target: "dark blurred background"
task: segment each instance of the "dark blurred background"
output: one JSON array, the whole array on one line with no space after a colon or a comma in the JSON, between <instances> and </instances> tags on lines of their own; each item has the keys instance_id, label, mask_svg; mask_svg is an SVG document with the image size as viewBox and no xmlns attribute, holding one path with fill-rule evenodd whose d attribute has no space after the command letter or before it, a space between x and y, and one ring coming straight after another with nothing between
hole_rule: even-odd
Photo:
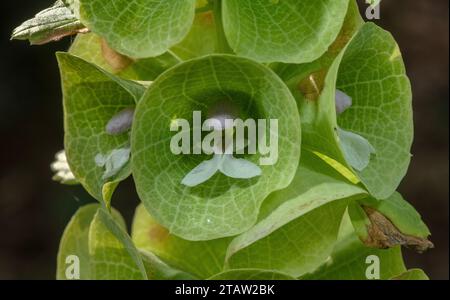
<instances>
[{"instance_id":1,"label":"dark blurred background","mask_svg":"<svg viewBox=\"0 0 450 300\"><path fill-rule=\"evenodd\" d=\"M69 48L71 39L67 38L60 42L46 45L30 47L27 42L9 41L11 31L23 21L52 4L52 0L31 0L19 2L1 1L0 54L0 117L0 279L51 279L55 278L56 255L60 238L66 224L79 206L93 200L81 188L63 186L51 181L52 173L49 168L56 152L63 148L63 123L59 75L54 53ZM381 19L375 22L393 33L400 44L414 91L415 128L414 156L409 172L400 189L403 194L416 208L430 227L436 248L422 255L404 249L408 267L421 267L434 279L449 279L449 242L448 238L449 220L449 158L448 154L449 108L448 70L449 40L448 0L383 0L381 6ZM132 181L121 185L114 198L114 204L123 214L130 221L138 202ZM359 0L364 8L364 0Z\"/></svg>"}]
</instances>

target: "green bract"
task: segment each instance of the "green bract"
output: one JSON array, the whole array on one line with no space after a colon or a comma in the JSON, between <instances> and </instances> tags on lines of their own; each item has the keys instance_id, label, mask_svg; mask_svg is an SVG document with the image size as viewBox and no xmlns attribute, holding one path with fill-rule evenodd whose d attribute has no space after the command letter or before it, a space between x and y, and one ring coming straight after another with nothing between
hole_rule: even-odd
<instances>
[{"instance_id":1,"label":"green bract","mask_svg":"<svg viewBox=\"0 0 450 300\"><path fill-rule=\"evenodd\" d=\"M356 172L362 181L374 197L381 199L389 197L396 189L406 173L411 157L410 153L413 137L413 126L410 83L406 73L399 48L392 36L387 32L371 23L364 25L345 51L337 78L337 87L353 98L353 106L338 119L339 125L343 128L357 133L367 138L375 149L376 153L372 158L366 169Z\"/></svg>"},{"instance_id":2,"label":"green bract","mask_svg":"<svg viewBox=\"0 0 450 300\"><path fill-rule=\"evenodd\" d=\"M189 31L194 18L195 0L117 0L113 1L105 0L80 0L80 13L81 21L94 32L104 37L110 45L116 49L121 53L136 58L140 58L159 55L164 53L171 47L180 42Z\"/></svg>"},{"instance_id":3,"label":"green bract","mask_svg":"<svg viewBox=\"0 0 450 300\"><path fill-rule=\"evenodd\" d=\"M227 55L212 55L206 57L185 62L167 71L154 82L138 105L132 132L132 168L137 190L144 204L157 220L171 232L187 239L196 240L214 239L241 233L255 223L261 203L271 192L284 188L292 181L300 155L300 122L293 97L279 78L268 68L246 59ZM208 156L204 155L174 155L170 150L170 143L174 133L169 130L172 122L180 118L192 121L193 111L201 111L205 117L212 106L224 100L238 107L243 119L279 119L278 144L279 154L278 162L274 165L262 167L262 175L246 181L241 181L217 174L205 185L189 188L181 184L182 178ZM254 163L260 159L259 155L251 155L246 158Z\"/></svg>"},{"instance_id":4,"label":"green bract","mask_svg":"<svg viewBox=\"0 0 450 300\"><path fill-rule=\"evenodd\" d=\"M224 0L223 5L223 18L224 28L229 44L238 55L251 58L261 62L275 62L298 63L309 62L321 56L328 48L337 36L344 20L348 5L348 0L337 1L333 0L283 0L279 1L267 0L258 1L250 0Z\"/></svg>"},{"instance_id":5,"label":"green bract","mask_svg":"<svg viewBox=\"0 0 450 300\"><path fill-rule=\"evenodd\" d=\"M398 46L390 34L373 24L367 23L360 28L356 35L338 56L327 71L322 64L314 62L311 67L307 65L296 70L301 74L305 69L311 72L305 74L293 91L300 103L299 107L302 122L304 147L321 153L337 161L349 169L355 169L355 173L375 198L386 199L395 191L405 174L411 158L410 150L412 142L413 132L410 83L407 77ZM347 151L340 138L338 127L361 136L371 143L359 148L359 155L366 159L366 163L358 163L357 166L366 166L360 170L351 165L362 160ZM336 115L335 106L336 89L344 92L352 98L352 106L339 116ZM321 87L317 98L314 98L314 85ZM347 154L353 155L350 160Z\"/></svg>"},{"instance_id":6,"label":"green bract","mask_svg":"<svg viewBox=\"0 0 450 300\"><path fill-rule=\"evenodd\" d=\"M112 211L112 215L98 205L88 205L79 209L70 222L64 232L58 254L57 279L71 279L71 269L66 268L68 264L67 257L74 255L78 256L80 264L79 268L80 274L79 279L115 279L119 280L140 279L193 279L190 275L169 267L153 254L140 251L136 249L126 231L124 220L117 211Z\"/></svg>"},{"instance_id":7,"label":"green bract","mask_svg":"<svg viewBox=\"0 0 450 300\"><path fill-rule=\"evenodd\" d=\"M60 67L63 87L65 128L65 146L67 158L72 171L80 182L96 199L105 201L108 205L112 191L118 183L130 175L129 163L112 176L104 178L104 169L97 164L96 159L97 155L108 155L115 150L130 147L129 135L125 133L117 136L112 136L106 132L105 127L112 117L125 108L134 106L143 93L144 87L136 83L118 78L83 60L65 53L58 53L58 60Z\"/></svg>"},{"instance_id":8,"label":"green bract","mask_svg":"<svg viewBox=\"0 0 450 300\"><path fill-rule=\"evenodd\" d=\"M355 0L78 0L59 1L13 31L13 38L42 43L80 32L67 53L57 53L63 89L65 147L52 167L61 183L80 183L99 203L80 207L67 226L59 245L57 279L209 279L213 280L330 279L428 279L423 271L404 267L400 245L422 252L434 246L428 239L430 232L415 209L396 191L409 166L413 136L411 89L398 45L390 34L374 24L363 22ZM119 213L111 208L111 198L117 185L132 174L141 203L136 210L130 236ZM245 125L242 132L236 124Z\"/></svg>"}]
</instances>

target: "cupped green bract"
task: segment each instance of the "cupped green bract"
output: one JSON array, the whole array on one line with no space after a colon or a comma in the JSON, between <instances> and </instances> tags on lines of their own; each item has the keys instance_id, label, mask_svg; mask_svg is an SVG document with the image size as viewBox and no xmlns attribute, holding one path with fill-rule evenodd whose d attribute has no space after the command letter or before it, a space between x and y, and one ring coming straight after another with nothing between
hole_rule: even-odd
<instances>
[{"instance_id":1,"label":"cupped green bract","mask_svg":"<svg viewBox=\"0 0 450 300\"><path fill-rule=\"evenodd\" d=\"M227 252L227 268L232 269L250 268L267 269L277 271L297 277L314 270L323 263L332 251L337 238L342 218L349 202L353 199L367 195L363 189L348 182L337 172L313 154L304 151L296 176L288 188L274 193L267 198L263 205L259 222L248 231L236 237L231 243Z\"/></svg>"},{"instance_id":2,"label":"cupped green bract","mask_svg":"<svg viewBox=\"0 0 450 300\"><path fill-rule=\"evenodd\" d=\"M67 279L66 272L67 265L66 262L68 256L76 254L79 259L79 279L90 279L90 265L89 246L88 242L89 238L89 232L90 224L93 218L100 206L97 203L79 208L77 212L72 217L61 238L57 258L57 267L56 278L59 280Z\"/></svg>"},{"instance_id":3,"label":"cupped green bract","mask_svg":"<svg viewBox=\"0 0 450 300\"><path fill-rule=\"evenodd\" d=\"M110 214L98 204L90 204L80 208L74 215L65 230L60 243L57 261L57 279L63 280L68 279L99 280L106 279L110 280L153 279L193 279L190 275L170 267L153 254L145 251L138 251L126 231L125 223L121 215L113 208Z\"/></svg>"},{"instance_id":4,"label":"cupped green bract","mask_svg":"<svg viewBox=\"0 0 450 300\"><path fill-rule=\"evenodd\" d=\"M341 62L337 79L337 88L352 97L353 105L338 118L338 123L341 128L354 132L366 138L376 150L376 154L372 156L367 167L361 171L355 172L369 191L375 198L384 199L392 195L407 172L411 157L411 149L413 138L413 120L411 87L398 45L390 33L371 23L366 23L349 45Z\"/></svg>"},{"instance_id":5,"label":"cupped green bract","mask_svg":"<svg viewBox=\"0 0 450 300\"><path fill-rule=\"evenodd\" d=\"M262 202L269 193L286 187L291 181L297 168L300 155L300 121L295 101L284 83L269 69L248 59L225 55L212 55L180 64L161 75L151 86L138 105L132 131L132 169L138 193L145 206L156 220L174 234L189 240L201 240L212 239L235 235L243 232L255 223ZM262 175L250 180L231 179L219 173L203 184L190 189L180 183L185 175L209 157L205 155L175 155L171 152L170 143L175 133L170 131L171 124L178 119L188 120L192 127L193 111L202 111L203 121L207 118L209 109L221 101L225 101L239 108L240 112L239 118L244 120L248 118L269 120L278 119L278 160L274 165L262 166ZM260 154L244 156L248 160L258 165ZM266 137L270 134L268 127Z\"/></svg>"},{"instance_id":6,"label":"cupped green bract","mask_svg":"<svg viewBox=\"0 0 450 300\"><path fill-rule=\"evenodd\" d=\"M93 197L100 201L104 201L108 206L114 189L118 183L130 175L130 167L128 163L115 176L106 179L102 178L105 172L104 168L98 166L95 158L99 155L109 155L113 150L130 148L129 134L125 133L113 136L106 133L105 128L110 119L119 112L128 107L133 107L144 92L145 88L138 84L118 78L79 58L66 53L58 53L57 55L62 79L63 93L65 136L65 147L67 159L71 170L80 182Z\"/></svg>"},{"instance_id":7,"label":"cupped green bract","mask_svg":"<svg viewBox=\"0 0 450 300\"><path fill-rule=\"evenodd\" d=\"M171 47L180 42L190 30L194 18L195 10L195 0L117 0L113 1L107 0L80 0L80 15L82 23L87 26L90 30L105 38L112 47L121 53L134 58L141 58L158 56L164 53Z\"/></svg>"},{"instance_id":8,"label":"cupped green bract","mask_svg":"<svg viewBox=\"0 0 450 300\"><path fill-rule=\"evenodd\" d=\"M385 199L394 193L407 170L411 156L410 152L413 135L413 129L410 85L398 46L390 34L372 23L365 23L329 68L323 80L320 72L307 75L294 93L299 101L300 113L302 121L304 147L311 150L322 153L335 160L354 172L373 196L378 199ZM349 152L346 153L338 134L339 128L359 135L367 140L375 151L365 151L359 155L370 155L368 165L360 171L352 168L351 163L359 158L348 159ZM341 90L352 98L353 102L352 106L337 118L335 107L335 99L336 89ZM307 97L308 85L323 87L318 98Z\"/></svg>"},{"instance_id":9,"label":"cupped green bract","mask_svg":"<svg viewBox=\"0 0 450 300\"><path fill-rule=\"evenodd\" d=\"M105 211L97 204L91 204L80 208L72 218L65 230L60 243L57 262L57 279L147 279L143 263L137 251L131 243L131 239L126 235L124 220L118 212L113 210L111 215ZM70 266L66 259L71 256L76 256L78 259L79 278L71 278L71 275L77 274L67 270Z\"/></svg>"},{"instance_id":10,"label":"cupped green bract","mask_svg":"<svg viewBox=\"0 0 450 300\"><path fill-rule=\"evenodd\" d=\"M279 1L265 0L260 1L248 0L227 0L222 2L223 6L223 21L225 34L231 47L238 55L251 58L260 62L272 62L301 63L310 62L318 58L325 53L330 45L336 38L342 26L346 14L349 1L345 0L338 1L332 0L283 0Z\"/></svg>"}]
</instances>

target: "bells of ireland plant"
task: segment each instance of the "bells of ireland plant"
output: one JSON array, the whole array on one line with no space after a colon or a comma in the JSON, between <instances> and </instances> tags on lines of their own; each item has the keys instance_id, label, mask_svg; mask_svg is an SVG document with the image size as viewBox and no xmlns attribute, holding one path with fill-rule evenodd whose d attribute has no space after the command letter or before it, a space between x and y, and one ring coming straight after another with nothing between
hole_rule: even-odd
<instances>
[{"instance_id":1,"label":"bells of ireland plant","mask_svg":"<svg viewBox=\"0 0 450 300\"><path fill-rule=\"evenodd\" d=\"M195 279L238 280L357 279L428 279L422 270L406 268L402 254L402 245L420 253L434 247L428 239L430 232L418 213L397 191L410 163L413 134L411 88L399 46L391 34L373 23L363 21L355 0L59 0L13 30L12 38L42 45L74 34L70 50L56 53L60 71L64 111L64 147L51 167L56 174L53 179L67 185L80 184L92 197L92 203L79 208L68 223L60 242L56 274L57 279ZM139 202L133 220L125 220L113 205L125 193L113 193L125 179L133 180Z\"/></svg>"}]
</instances>

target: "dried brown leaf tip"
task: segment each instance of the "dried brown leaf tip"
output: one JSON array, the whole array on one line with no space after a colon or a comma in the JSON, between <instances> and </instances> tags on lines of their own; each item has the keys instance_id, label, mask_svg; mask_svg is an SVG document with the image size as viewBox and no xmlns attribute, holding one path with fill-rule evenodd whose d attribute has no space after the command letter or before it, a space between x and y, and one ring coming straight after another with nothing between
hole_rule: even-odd
<instances>
[{"instance_id":1,"label":"dried brown leaf tip","mask_svg":"<svg viewBox=\"0 0 450 300\"><path fill-rule=\"evenodd\" d=\"M58 0L53 6L42 11L29 20L26 21L15 29L12 34L12 39L23 40L29 40L32 45L42 45L54 41L58 41L64 37L80 33L86 33L90 31L81 22L76 15L72 7L71 7L61 0Z\"/></svg>"},{"instance_id":2,"label":"dried brown leaf tip","mask_svg":"<svg viewBox=\"0 0 450 300\"><path fill-rule=\"evenodd\" d=\"M404 234L387 218L384 215L372 208L364 206L363 208L367 215L371 223L368 227L368 236L364 243L368 246L373 248L388 249L400 245L414 250L421 254L429 249L434 248L434 244L427 239Z\"/></svg>"}]
</instances>

